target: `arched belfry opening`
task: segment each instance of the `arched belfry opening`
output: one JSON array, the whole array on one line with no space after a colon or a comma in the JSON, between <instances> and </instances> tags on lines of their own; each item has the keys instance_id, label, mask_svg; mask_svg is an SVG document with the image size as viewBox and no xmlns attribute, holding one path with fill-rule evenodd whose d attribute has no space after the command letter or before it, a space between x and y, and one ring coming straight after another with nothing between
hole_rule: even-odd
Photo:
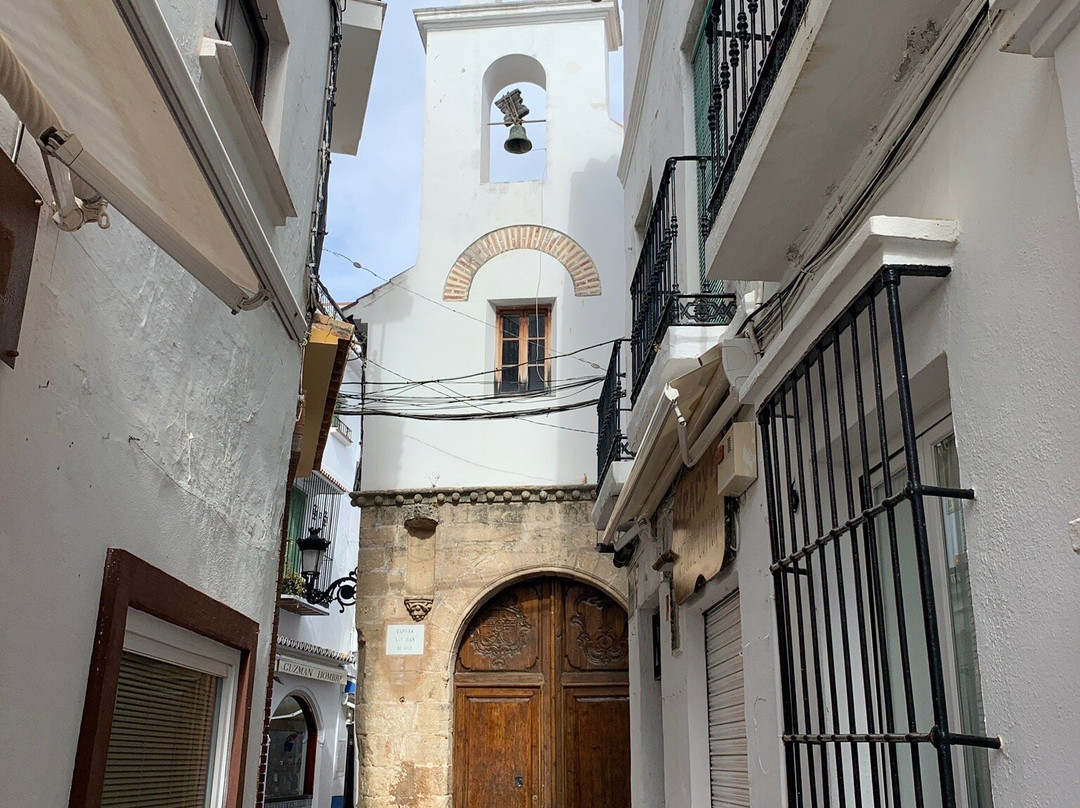
<instances>
[{"instance_id":1,"label":"arched belfry opening","mask_svg":"<svg viewBox=\"0 0 1080 808\"><path fill-rule=\"evenodd\" d=\"M546 72L538 60L522 54L508 54L495 60L485 71L483 82L481 127L482 175L483 182L512 182L544 179L546 174L547 140L547 112L548 108ZM529 111L523 123L532 148L525 154L509 154L504 147L509 131L503 111L496 102L511 90L520 90L520 99Z\"/></svg>"},{"instance_id":2,"label":"arched belfry opening","mask_svg":"<svg viewBox=\"0 0 1080 808\"><path fill-rule=\"evenodd\" d=\"M629 808L628 614L613 598L592 585L567 577L545 576L518 581L494 593L473 615L457 649L454 679L454 805L517 806L525 808Z\"/></svg>"}]
</instances>

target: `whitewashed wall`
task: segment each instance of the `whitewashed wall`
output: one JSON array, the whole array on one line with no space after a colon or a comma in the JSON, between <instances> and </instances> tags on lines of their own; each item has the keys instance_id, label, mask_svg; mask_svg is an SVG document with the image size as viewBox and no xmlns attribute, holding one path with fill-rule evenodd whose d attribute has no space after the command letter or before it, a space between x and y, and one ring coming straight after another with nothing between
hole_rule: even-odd
<instances>
[{"instance_id":1,"label":"whitewashed wall","mask_svg":"<svg viewBox=\"0 0 1080 808\"><path fill-rule=\"evenodd\" d=\"M556 355L622 336L625 294L621 229L622 196L616 173L622 128L610 119L607 103L607 55L603 20L567 21L466 30L432 30L428 33L425 122L419 256L417 265L381 288L359 302L356 316L369 323L372 390L391 380L448 378L493 369L495 360L495 303L554 302L551 350ZM596 482L595 408L523 421L434 423L378 417L369 419L363 486L369 490L438 486L511 485ZM488 67L501 56L518 53L537 59L546 71L548 148L546 180L514 183L482 183L482 138L487 137L481 84ZM534 251L507 252L486 264L475 278L468 302L454 303L442 301L443 284L455 260L474 240L499 227L535 223L559 230L580 243L597 265L604 293L598 297L575 297L568 272L552 258ZM603 375L611 350L608 345L571 358L554 359L551 374L554 379ZM419 395L475 395L494 391L491 373L480 383L456 383L419 390ZM534 408L596 398L599 384L568 399L565 394L529 400ZM502 404L484 404L486 410L502 409Z\"/></svg>"},{"instance_id":2,"label":"whitewashed wall","mask_svg":"<svg viewBox=\"0 0 1080 808\"><path fill-rule=\"evenodd\" d=\"M301 694L314 708L319 729L313 805L322 808L329 806L332 796L344 793L344 762L342 745L346 740L346 717L344 707L344 685L314 680L278 672L271 703L274 710L287 695ZM342 612L336 604L331 604L328 615L301 616L282 610L279 617L279 633L292 639L345 653L356 653L357 645L353 606L348 607ZM335 429L328 437L320 469L351 490L360 454L360 417L347 416L342 419L351 431L351 440ZM356 566L359 546L360 510L352 506L347 495L343 494L338 501L334 534L334 560L330 579L322 584L347 576ZM359 358L348 363L342 390L358 389L360 379Z\"/></svg>"},{"instance_id":3,"label":"whitewashed wall","mask_svg":"<svg viewBox=\"0 0 1080 808\"><path fill-rule=\"evenodd\" d=\"M24 739L0 760L0 779L9 798L40 806L67 805L107 547L123 548L261 623L245 781L245 806L254 801L277 566L283 489L295 408L300 355L269 306L236 316L116 213L109 231L90 226L75 234L60 233L42 213L15 370L0 365L0 543L7 556L0 573L0 734ZM278 152L299 215L270 237L279 260L297 293L302 287L330 28L328 3L275 0L288 31L288 69L280 86ZM201 36L213 34L214 0L170 5L165 13L190 66L195 65ZM0 146L11 153L15 120L5 105L0 110ZM19 164L41 181L40 160L27 138Z\"/></svg>"},{"instance_id":4,"label":"whitewashed wall","mask_svg":"<svg viewBox=\"0 0 1080 808\"><path fill-rule=\"evenodd\" d=\"M1080 513L1080 411L1076 405L1080 360L1076 348L1080 325L1080 287L1076 273L1080 223L1060 90L1053 61L1000 53L992 40L983 47L918 151L869 213L957 220L961 230L952 276L905 323L913 376L945 356L949 387L938 392L951 399L962 484L975 488L977 498L964 512L987 732L1004 738L1004 750L990 754L995 805L1069 805L1080 791L1080 776L1069 757L1080 742L1080 698L1070 684L1080 666L1080 646L1073 637L1080 618L1080 558L1071 549L1067 523ZM697 593L681 610L682 650L672 655L669 629L664 628L663 731L660 742L650 716L634 714L639 768L663 748L666 808L687 808L705 801L707 745L699 717L706 708L700 668L704 641L701 614L738 584L740 591L752 805L780 805L782 782L774 614L764 485L759 481L743 497L738 520L740 553L732 569ZM637 211L632 199L645 185L648 170L677 148L679 137L656 121L677 117L680 88L676 71L665 69L650 73L649 99L627 175L627 218ZM639 559L636 579L640 609L632 612L632 631L647 637L649 617L666 596L666 588L651 571L651 549ZM657 710L645 671L632 669L632 691ZM657 56L671 55L682 31L666 29ZM656 796L644 791L636 807L660 805ZM765 390L748 407L755 411ZM839 181L848 167L836 167Z\"/></svg>"}]
</instances>

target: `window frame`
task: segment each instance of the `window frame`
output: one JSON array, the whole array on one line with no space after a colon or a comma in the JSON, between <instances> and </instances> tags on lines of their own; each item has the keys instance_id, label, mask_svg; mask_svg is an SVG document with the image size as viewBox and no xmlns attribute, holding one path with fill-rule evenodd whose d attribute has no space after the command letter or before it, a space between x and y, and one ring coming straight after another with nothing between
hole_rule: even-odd
<instances>
[{"instance_id":1,"label":"window frame","mask_svg":"<svg viewBox=\"0 0 1080 808\"><path fill-rule=\"evenodd\" d=\"M255 51L251 77L245 75L250 93L258 111L262 116L264 103L269 57L270 42L263 16L255 0L219 0L215 15L214 25L216 33L221 40L232 43L236 24L247 24L253 38ZM237 14L245 18L238 23ZM246 67L241 63L241 69Z\"/></svg>"},{"instance_id":2,"label":"window frame","mask_svg":"<svg viewBox=\"0 0 1080 808\"><path fill-rule=\"evenodd\" d=\"M221 664L204 640L235 651L233 705L219 747L223 763L213 774L221 799L216 803L224 808L238 808L242 803L259 626L257 622L162 571L123 549L111 548L107 551L96 627L70 793L69 808L100 804L103 787L122 653L129 642L157 648L159 653L185 636L179 651L189 661L201 655L207 663ZM166 633L172 637L160 637L154 642L132 639L162 622L167 624Z\"/></svg>"},{"instance_id":3,"label":"window frame","mask_svg":"<svg viewBox=\"0 0 1080 808\"><path fill-rule=\"evenodd\" d=\"M496 308L495 327L496 331L494 387L494 396L509 398L523 396L543 396L551 393L551 335L553 306L549 304L535 304L530 306L500 306ZM519 389L512 392L502 390L503 358L503 318L509 315L521 316L524 327L519 326L518 343L518 381ZM529 317L541 313L545 314L544 353L544 384L542 390L528 390L528 377L529 369L540 365L528 362L528 344L533 337L528 330Z\"/></svg>"},{"instance_id":4,"label":"window frame","mask_svg":"<svg viewBox=\"0 0 1080 808\"><path fill-rule=\"evenodd\" d=\"M948 565L943 506L946 498L935 498L935 506L926 508L926 527L931 550L930 561L935 600L939 606L936 623L939 635L948 719L955 732L970 732L984 735L987 727L966 728L962 721L962 695L960 691L958 649L954 626L950 616L954 606L948 580ZM934 447L955 434L953 414L948 404L939 404L915 411L917 453L920 473L925 484L945 487L947 482L939 478L934 459ZM870 450L870 479L859 476L859 490L869 492L872 498L886 471L892 477L907 471L900 428L893 428L888 434L889 446L898 446L883 463L880 450ZM951 748L955 775L956 805L960 808L981 808L976 801L977 797L969 794L966 773L968 755L985 755L988 751L978 747L953 744ZM981 689L978 694L985 721ZM975 636L975 652L978 659L978 640Z\"/></svg>"},{"instance_id":5,"label":"window frame","mask_svg":"<svg viewBox=\"0 0 1080 808\"><path fill-rule=\"evenodd\" d=\"M209 777L209 806L215 808L223 803L228 788L229 742L236 717L232 710L236 704L240 652L211 639L129 606L126 619L123 650L173 665L213 676L219 681Z\"/></svg>"}]
</instances>

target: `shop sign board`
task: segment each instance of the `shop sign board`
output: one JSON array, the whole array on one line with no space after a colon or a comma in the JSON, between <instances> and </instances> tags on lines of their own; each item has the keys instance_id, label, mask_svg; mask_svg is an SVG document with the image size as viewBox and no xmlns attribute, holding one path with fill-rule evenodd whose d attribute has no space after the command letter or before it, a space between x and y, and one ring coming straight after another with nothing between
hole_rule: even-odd
<instances>
[{"instance_id":1,"label":"shop sign board","mask_svg":"<svg viewBox=\"0 0 1080 808\"><path fill-rule=\"evenodd\" d=\"M725 561L725 532L723 498L719 495L717 481L717 465L713 458L713 452L709 450L694 468L689 470L676 485L673 507L672 549L677 557L674 563L672 574L676 602L681 604L696 591L698 587L719 573Z\"/></svg>"},{"instance_id":2,"label":"shop sign board","mask_svg":"<svg viewBox=\"0 0 1080 808\"><path fill-rule=\"evenodd\" d=\"M346 684L347 677L344 671L332 669L278 657L276 663L276 671L283 673L313 679L320 681Z\"/></svg>"}]
</instances>

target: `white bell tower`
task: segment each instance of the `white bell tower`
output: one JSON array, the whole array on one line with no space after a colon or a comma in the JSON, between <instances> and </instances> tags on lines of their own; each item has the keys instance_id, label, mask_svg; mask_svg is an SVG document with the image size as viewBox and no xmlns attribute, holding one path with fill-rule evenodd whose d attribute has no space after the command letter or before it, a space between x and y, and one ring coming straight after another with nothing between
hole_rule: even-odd
<instances>
[{"instance_id":1,"label":"white bell tower","mask_svg":"<svg viewBox=\"0 0 1080 808\"><path fill-rule=\"evenodd\" d=\"M518 2L472 2L414 12L426 54L425 113L418 265L394 279L398 288L376 290L375 300L362 299L357 314L371 325L371 358L390 372L371 367L372 380L464 378L415 389L417 397L447 396L445 411L476 413L550 409L562 411L511 419L456 422L378 418L371 422L365 464L365 490L409 489L421 486L572 484L596 482L595 408L562 409L597 397L601 384L586 385L588 379L604 375L611 345L565 356L588 346L622 336L626 293L622 191L617 175L623 128L609 117L608 54L622 44L617 7L613 0L525 0ZM534 149L523 155L507 155L502 148L508 132L494 101L516 88L529 112L523 123ZM543 346L523 338L518 348L506 341L504 313L515 310L543 332ZM544 368L522 370L520 385L495 371L542 349L548 355ZM545 389L530 388L534 369Z\"/></svg>"}]
</instances>

